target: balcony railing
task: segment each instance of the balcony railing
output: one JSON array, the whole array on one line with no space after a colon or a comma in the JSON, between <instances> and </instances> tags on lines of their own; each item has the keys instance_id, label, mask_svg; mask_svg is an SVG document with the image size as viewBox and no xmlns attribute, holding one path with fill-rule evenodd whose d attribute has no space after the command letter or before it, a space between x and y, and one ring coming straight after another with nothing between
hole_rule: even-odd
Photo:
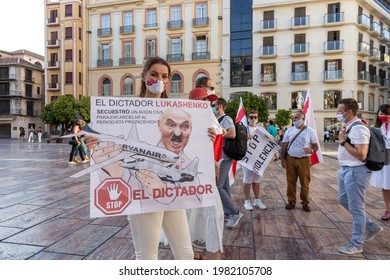
<instances>
[{"instance_id":1,"label":"balcony railing","mask_svg":"<svg viewBox=\"0 0 390 280\"><path fill-rule=\"evenodd\" d=\"M291 20L291 24L292 28L299 28L308 27L310 23L310 16L303 16L301 17L293 17Z\"/></svg>"},{"instance_id":2,"label":"balcony railing","mask_svg":"<svg viewBox=\"0 0 390 280\"><path fill-rule=\"evenodd\" d=\"M358 54L361 55L366 56L370 55L370 45L364 42L359 42L358 45Z\"/></svg>"},{"instance_id":3,"label":"balcony railing","mask_svg":"<svg viewBox=\"0 0 390 280\"><path fill-rule=\"evenodd\" d=\"M47 18L46 20L46 24L49 25L59 25L59 17L50 17L52 18Z\"/></svg>"},{"instance_id":4,"label":"balcony railing","mask_svg":"<svg viewBox=\"0 0 390 280\"><path fill-rule=\"evenodd\" d=\"M277 46L264 46L260 47L260 57L275 57L277 54Z\"/></svg>"},{"instance_id":5,"label":"balcony railing","mask_svg":"<svg viewBox=\"0 0 390 280\"><path fill-rule=\"evenodd\" d=\"M172 21L168 21L167 24L167 28L170 29L174 29L183 28L183 20L176 20Z\"/></svg>"},{"instance_id":6,"label":"balcony railing","mask_svg":"<svg viewBox=\"0 0 390 280\"><path fill-rule=\"evenodd\" d=\"M136 62L135 57L127 57L125 58L120 58L119 61L119 65L134 65Z\"/></svg>"},{"instance_id":7,"label":"balcony railing","mask_svg":"<svg viewBox=\"0 0 390 280\"><path fill-rule=\"evenodd\" d=\"M120 34L132 33L136 32L133 30L135 30L135 26L133 25L127 25L125 26L120 26Z\"/></svg>"},{"instance_id":8,"label":"balcony railing","mask_svg":"<svg viewBox=\"0 0 390 280\"><path fill-rule=\"evenodd\" d=\"M275 84L276 82L276 73L269 73L267 74L261 74L260 77L260 83L263 85L271 84Z\"/></svg>"},{"instance_id":9,"label":"balcony railing","mask_svg":"<svg viewBox=\"0 0 390 280\"><path fill-rule=\"evenodd\" d=\"M8 73L10 74L0 74L0 81L9 80L16 80L16 75L14 74Z\"/></svg>"},{"instance_id":10,"label":"balcony railing","mask_svg":"<svg viewBox=\"0 0 390 280\"><path fill-rule=\"evenodd\" d=\"M381 65L384 66L382 65L389 66L390 64L390 55L385 53L381 53L381 59L379 63L379 65Z\"/></svg>"},{"instance_id":11,"label":"balcony railing","mask_svg":"<svg viewBox=\"0 0 390 280\"><path fill-rule=\"evenodd\" d=\"M0 91L0 96L21 96L22 94L22 92L21 91L9 90L7 91Z\"/></svg>"},{"instance_id":12,"label":"balcony railing","mask_svg":"<svg viewBox=\"0 0 390 280\"><path fill-rule=\"evenodd\" d=\"M366 30L370 29L371 25L371 23L370 19L367 15L363 14L360 15L359 14L357 18L358 24L361 28Z\"/></svg>"},{"instance_id":13,"label":"balcony railing","mask_svg":"<svg viewBox=\"0 0 390 280\"><path fill-rule=\"evenodd\" d=\"M277 20L275 19L273 20L262 20L260 23L260 30L263 31L271 31L276 29L277 27Z\"/></svg>"},{"instance_id":14,"label":"balcony railing","mask_svg":"<svg viewBox=\"0 0 390 280\"><path fill-rule=\"evenodd\" d=\"M379 39L383 41L385 41L390 42L390 31L388 29L382 28L382 32Z\"/></svg>"},{"instance_id":15,"label":"balcony railing","mask_svg":"<svg viewBox=\"0 0 390 280\"><path fill-rule=\"evenodd\" d=\"M193 25L194 27L201 26L208 26L209 24L209 17L204 17L202 18L194 18L193 21Z\"/></svg>"},{"instance_id":16,"label":"balcony railing","mask_svg":"<svg viewBox=\"0 0 390 280\"><path fill-rule=\"evenodd\" d=\"M157 22L153 22L155 23L148 23L144 24L144 28L150 28L157 27L157 25L158 27Z\"/></svg>"},{"instance_id":17,"label":"balcony railing","mask_svg":"<svg viewBox=\"0 0 390 280\"><path fill-rule=\"evenodd\" d=\"M324 18L325 24L325 25L330 24L336 24L344 22L344 14L343 12L341 13L331 13L325 14Z\"/></svg>"},{"instance_id":18,"label":"balcony railing","mask_svg":"<svg viewBox=\"0 0 390 280\"><path fill-rule=\"evenodd\" d=\"M52 40L47 40L47 46L48 48L59 47L60 43L61 42L57 39L50 39Z\"/></svg>"},{"instance_id":19,"label":"balcony railing","mask_svg":"<svg viewBox=\"0 0 390 280\"><path fill-rule=\"evenodd\" d=\"M292 55L305 54L309 53L309 43L303 43L299 44L292 44L291 47L291 53Z\"/></svg>"},{"instance_id":20,"label":"balcony railing","mask_svg":"<svg viewBox=\"0 0 390 280\"><path fill-rule=\"evenodd\" d=\"M35 82L35 78L28 76L26 76L24 81L28 83L34 83Z\"/></svg>"},{"instance_id":21,"label":"balcony railing","mask_svg":"<svg viewBox=\"0 0 390 280\"><path fill-rule=\"evenodd\" d=\"M380 36L382 32L382 27L378 23L374 21L373 23L372 21L369 32L372 34L370 35L376 36Z\"/></svg>"},{"instance_id":22,"label":"balcony railing","mask_svg":"<svg viewBox=\"0 0 390 280\"><path fill-rule=\"evenodd\" d=\"M210 59L210 52L193 52L192 55L192 60L199 60Z\"/></svg>"},{"instance_id":23,"label":"balcony railing","mask_svg":"<svg viewBox=\"0 0 390 280\"><path fill-rule=\"evenodd\" d=\"M50 90L59 90L60 88L60 84L58 83L48 83L47 85L47 89Z\"/></svg>"},{"instance_id":24,"label":"balcony railing","mask_svg":"<svg viewBox=\"0 0 390 280\"><path fill-rule=\"evenodd\" d=\"M48 69L59 68L59 62L57 61L48 61L47 63L47 67Z\"/></svg>"},{"instance_id":25,"label":"balcony railing","mask_svg":"<svg viewBox=\"0 0 390 280\"><path fill-rule=\"evenodd\" d=\"M99 28L98 31L98 36L111 36L112 34L112 28L110 27L108 28Z\"/></svg>"},{"instance_id":26,"label":"balcony railing","mask_svg":"<svg viewBox=\"0 0 390 280\"><path fill-rule=\"evenodd\" d=\"M326 41L325 44L325 52L332 52L343 51L344 49L344 41L342 40L337 40L335 41Z\"/></svg>"},{"instance_id":27,"label":"balcony railing","mask_svg":"<svg viewBox=\"0 0 390 280\"><path fill-rule=\"evenodd\" d=\"M167 56L167 60L168 62L179 61L184 61L184 54L180 53L181 54L168 54Z\"/></svg>"},{"instance_id":28,"label":"balcony railing","mask_svg":"<svg viewBox=\"0 0 390 280\"><path fill-rule=\"evenodd\" d=\"M327 70L326 72L325 70L324 77L325 81L338 81L343 79L343 70Z\"/></svg>"},{"instance_id":29,"label":"balcony railing","mask_svg":"<svg viewBox=\"0 0 390 280\"><path fill-rule=\"evenodd\" d=\"M291 81L294 82L304 82L309 81L309 72L292 72Z\"/></svg>"},{"instance_id":30,"label":"balcony railing","mask_svg":"<svg viewBox=\"0 0 390 280\"><path fill-rule=\"evenodd\" d=\"M381 53L380 53L379 49L375 48L371 48L370 50L370 54L369 59L373 61L380 61L381 57Z\"/></svg>"},{"instance_id":31,"label":"balcony railing","mask_svg":"<svg viewBox=\"0 0 390 280\"><path fill-rule=\"evenodd\" d=\"M374 74L370 74L370 86L379 86L380 84L380 77L378 75Z\"/></svg>"},{"instance_id":32,"label":"balcony railing","mask_svg":"<svg viewBox=\"0 0 390 280\"><path fill-rule=\"evenodd\" d=\"M97 67L109 67L113 65L113 60L111 59L98 59L97 62Z\"/></svg>"},{"instance_id":33,"label":"balcony railing","mask_svg":"<svg viewBox=\"0 0 390 280\"><path fill-rule=\"evenodd\" d=\"M383 89L390 89L390 80L388 79L383 78L381 79L380 80L380 87Z\"/></svg>"},{"instance_id":34,"label":"balcony railing","mask_svg":"<svg viewBox=\"0 0 390 280\"><path fill-rule=\"evenodd\" d=\"M252 86L253 84L252 74L238 74L236 75L231 75L230 78L230 86L233 87L239 87Z\"/></svg>"},{"instance_id":35,"label":"balcony railing","mask_svg":"<svg viewBox=\"0 0 390 280\"><path fill-rule=\"evenodd\" d=\"M357 76L358 83L362 83L364 84L369 83L370 79L370 77L369 72L365 71L358 71Z\"/></svg>"}]
</instances>

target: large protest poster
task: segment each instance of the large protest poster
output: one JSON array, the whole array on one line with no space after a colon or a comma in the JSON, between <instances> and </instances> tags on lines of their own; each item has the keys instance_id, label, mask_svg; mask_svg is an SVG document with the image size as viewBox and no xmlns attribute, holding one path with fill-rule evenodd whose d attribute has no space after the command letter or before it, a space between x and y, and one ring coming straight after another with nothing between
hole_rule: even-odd
<instances>
[{"instance_id":1,"label":"large protest poster","mask_svg":"<svg viewBox=\"0 0 390 280\"><path fill-rule=\"evenodd\" d=\"M274 155L278 150L280 148L278 144L273 141L269 139L258 129L256 129L253 134L253 137L248 141L247 152L244 158L238 162L240 165L252 170L258 174L258 175L262 176L266 168L270 162Z\"/></svg>"},{"instance_id":2,"label":"large protest poster","mask_svg":"<svg viewBox=\"0 0 390 280\"><path fill-rule=\"evenodd\" d=\"M176 99L131 98L119 97L91 97L91 123L81 127L84 132L100 139L99 144L95 146L91 154L91 166L73 177L90 173L90 217L99 217L143 213L176 209L187 209L215 205L215 199L218 194L215 183L215 171L213 157L213 144L208 136L207 129L212 126L210 102Z\"/></svg>"}]
</instances>

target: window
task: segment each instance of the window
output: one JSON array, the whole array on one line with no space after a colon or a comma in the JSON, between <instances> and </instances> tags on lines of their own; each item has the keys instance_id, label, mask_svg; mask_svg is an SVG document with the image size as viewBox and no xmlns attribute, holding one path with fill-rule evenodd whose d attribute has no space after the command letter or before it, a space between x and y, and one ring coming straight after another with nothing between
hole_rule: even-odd
<instances>
[{"instance_id":1,"label":"window","mask_svg":"<svg viewBox=\"0 0 390 280\"><path fill-rule=\"evenodd\" d=\"M267 56L268 55L275 55L276 53L276 48L274 45L274 37L272 36L268 36L270 37L263 37L263 46L261 50L261 55Z\"/></svg>"},{"instance_id":2,"label":"window","mask_svg":"<svg viewBox=\"0 0 390 280\"><path fill-rule=\"evenodd\" d=\"M9 114L10 112L10 100L0 100L0 114Z\"/></svg>"},{"instance_id":3,"label":"window","mask_svg":"<svg viewBox=\"0 0 390 280\"><path fill-rule=\"evenodd\" d=\"M294 109L303 109L304 102L306 97L306 91L298 91L296 92L292 92L291 97L291 108Z\"/></svg>"},{"instance_id":4,"label":"window","mask_svg":"<svg viewBox=\"0 0 390 280\"><path fill-rule=\"evenodd\" d=\"M202 18L206 18L207 16L207 8L206 3L197 3L196 6L196 17L197 19Z\"/></svg>"},{"instance_id":5,"label":"window","mask_svg":"<svg viewBox=\"0 0 390 280\"><path fill-rule=\"evenodd\" d=\"M379 97L378 95L378 106L380 106L384 104L384 98L381 94Z\"/></svg>"},{"instance_id":6,"label":"window","mask_svg":"<svg viewBox=\"0 0 390 280\"><path fill-rule=\"evenodd\" d=\"M274 11L264 11L263 15L262 28L263 29L272 29L276 28L276 20L274 18Z\"/></svg>"},{"instance_id":7,"label":"window","mask_svg":"<svg viewBox=\"0 0 390 280\"><path fill-rule=\"evenodd\" d=\"M65 60L66 62L70 62L74 59L72 59L73 55L73 51L72 49L69 49L65 50Z\"/></svg>"},{"instance_id":8,"label":"window","mask_svg":"<svg viewBox=\"0 0 390 280\"><path fill-rule=\"evenodd\" d=\"M306 42L306 34L302 33L304 34L295 34L294 37L294 42L293 46L292 53L296 54L297 53L303 53L308 52L308 45Z\"/></svg>"},{"instance_id":9,"label":"window","mask_svg":"<svg viewBox=\"0 0 390 280\"><path fill-rule=\"evenodd\" d=\"M65 84L72 84L73 82L73 73L71 72L66 72L65 75Z\"/></svg>"},{"instance_id":10,"label":"window","mask_svg":"<svg viewBox=\"0 0 390 280\"><path fill-rule=\"evenodd\" d=\"M25 69L25 80L28 82L32 82L33 80L32 74L32 70L28 69Z\"/></svg>"},{"instance_id":11,"label":"window","mask_svg":"<svg viewBox=\"0 0 390 280\"><path fill-rule=\"evenodd\" d=\"M173 21L180 21L181 19L181 6L172 6L170 10L170 20Z\"/></svg>"},{"instance_id":12,"label":"window","mask_svg":"<svg viewBox=\"0 0 390 280\"><path fill-rule=\"evenodd\" d=\"M131 11L127 11L129 12L124 12L123 15L123 25L125 26L129 26L133 25L133 12Z\"/></svg>"},{"instance_id":13,"label":"window","mask_svg":"<svg viewBox=\"0 0 390 280\"><path fill-rule=\"evenodd\" d=\"M298 7L300 8L295 8L294 12L293 25L294 26L304 26L308 24L308 17L306 17L306 8L304 7Z\"/></svg>"},{"instance_id":14,"label":"window","mask_svg":"<svg viewBox=\"0 0 390 280\"><path fill-rule=\"evenodd\" d=\"M182 61L182 42L181 38L172 38L172 39L168 41L168 55L167 57L169 61Z\"/></svg>"},{"instance_id":15,"label":"window","mask_svg":"<svg viewBox=\"0 0 390 280\"><path fill-rule=\"evenodd\" d=\"M126 77L124 80L123 91L123 95L128 96L133 96L134 94L134 82L132 78L130 77Z\"/></svg>"},{"instance_id":16,"label":"window","mask_svg":"<svg viewBox=\"0 0 390 280\"><path fill-rule=\"evenodd\" d=\"M325 80L331 80L338 79L342 79L342 60L340 59L336 59L338 60L325 60Z\"/></svg>"},{"instance_id":17,"label":"window","mask_svg":"<svg viewBox=\"0 0 390 280\"><path fill-rule=\"evenodd\" d=\"M199 53L203 53L207 52L207 40L206 36L197 36L196 39L196 52Z\"/></svg>"},{"instance_id":18,"label":"window","mask_svg":"<svg viewBox=\"0 0 390 280\"><path fill-rule=\"evenodd\" d=\"M33 88L31 84L26 84L25 87L25 96L28 97L32 97L32 90Z\"/></svg>"},{"instance_id":19,"label":"window","mask_svg":"<svg viewBox=\"0 0 390 280\"><path fill-rule=\"evenodd\" d=\"M79 84L82 85L82 73L80 72L78 73L79 79Z\"/></svg>"},{"instance_id":20,"label":"window","mask_svg":"<svg viewBox=\"0 0 390 280\"><path fill-rule=\"evenodd\" d=\"M111 35L111 25L110 14L105 14L101 16L101 28L98 32L98 35L101 36L106 36Z\"/></svg>"},{"instance_id":21,"label":"window","mask_svg":"<svg viewBox=\"0 0 390 280\"><path fill-rule=\"evenodd\" d=\"M364 110L364 92L360 91L358 91L357 96L357 100L359 107L360 110Z\"/></svg>"},{"instance_id":22,"label":"window","mask_svg":"<svg viewBox=\"0 0 390 280\"><path fill-rule=\"evenodd\" d=\"M0 83L0 95L8 95L10 90L9 87L10 89L10 84L8 83Z\"/></svg>"},{"instance_id":23,"label":"window","mask_svg":"<svg viewBox=\"0 0 390 280\"><path fill-rule=\"evenodd\" d=\"M71 17L72 15L72 4L68 4L66 5L65 6L65 16L67 17Z\"/></svg>"},{"instance_id":24,"label":"window","mask_svg":"<svg viewBox=\"0 0 390 280\"><path fill-rule=\"evenodd\" d=\"M72 27L66 27L65 30L65 39L72 39Z\"/></svg>"},{"instance_id":25,"label":"window","mask_svg":"<svg viewBox=\"0 0 390 280\"><path fill-rule=\"evenodd\" d=\"M201 78L203 77L207 77L207 75L205 73L201 72L199 73L198 73L196 77L196 81Z\"/></svg>"},{"instance_id":26,"label":"window","mask_svg":"<svg viewBox=\"0 0 390 280\"><path fill-rule=\"evenodd\" d=\"M368 103L369 111L374 111L374 94L369 94L368 99Z\"/></svg>"},{"instance_id":27,"label":"window","mask_svg":"<svg viewBox=\"0 0 390 280\"><path fill-rule=\"evenodd\" d=\"M110 96L111 88L111 83L109 79L107 78L105 78L102 83L102 96Z\"/></svg>"},{"instance_id":28,"label":"window","mask_svg":"<svg viewBox=\"0 0 390 280\"><path fill-rule=\"evenodd\" d=\"M336 109L342 97L341 91L335 90L324 91L324 109Z\"/></svg>"},{"instance_id":29,"label":"window","mask_svg":"<svg viewBox=\"0 0 390 280\"><path fill-rule=\"evenodd\" d=\"M34 115L34 102L32 101L28 101L26 102L27 108L27 115L32 116Z\"/></svg>"},{"instance_id":30,"label":"window","mask_svg":"<svg viewBox=\"0 0 390 280\"><path fill-rule=\"evenodd\" d=\"M82 9L80 5L78 6L79 16L81 19L82 17Z\"/></svg>"},{"instance_id":31,"label":"window","mask_svg":"<svg viewBox=\"0 0 390 280\"><path fill-rule=\"evenodd\" d=\"M111 59L110 58L110 46L109 44L105 44L100 46L100 59L105 60Z\"/></svg>"},{"instance_id":32,"label":"window","mask_svg":"<svg viewBox=\"0 0 390 280\"><path fill-rule=\"evenodd\" d=\"M340 31L329 31L328 34L328 40L326 43L326 50L330 51L335 50L341 50L342 48L342 43L340 40Z\"/></svg>"},{"instance_id":33,"label":"window","mask_svg":"<svg viewBox=\"0 0 390 280\"><path fill-rule=\"evenodd\" d=\"M79 28L79 40L82 40L82 28Z\"/></svg>"},{"instance_id":34,"label":"window","mask_svg":"<svg viewBox=\"0 0 390 280\"><path fill-rule=\"evenodd\" d=\"M170 89L171 89L171 93L176 94L177 94L181 93L182 83L181 76L178 74L174 74L171 80L171 84Z\"/></svg>"},{"instance_id":35,"label":"window","mask_svg":"<svg viewBox=\"0 0 390 280\"><path fill-rule=\"evenodd\" d=\"M145 26L146 27L153 27L157 26L157 18L156 9L148 9L147 12L147 22Z\"/></svg>"},{"instance_id":36,"label":"window","mask_svg":"<svg viewBox=\"0 0 390 280\"><path fill-rule=\"evenodd\" d=\"M147 40L146 43L146 57L151 57L156 55L156 39L150 39L152 40Z\"/></svg>"},{"instance_id":37,"label":"window","mask_svg":"<svg viewBox=\"0 0 390 280\"><path fill-rule=\"evenodd\" d=\"M79 60L78 58L79 62L82 62L82 52L83 51L79 50Z\"/></svg>"},{"instance_id":38,"label":"window","mask_svg":"<svg viewBox=\"0 0 390 280\"><path fill-rule=\"evenodd\" d=\"M134 57L133 52L133 42L131 41L129 42L127 42L123 43L124 57L125 58L129 58Z\"/></svg>"},{"instance_id":39,"label":"window","mask_svg":"<svg viewBox=\"0 0 390 280\"><path fill-rule=\"evenodd\" d=\"M275 93L270 92L268 93L261 93L260 96L261 97L265 99L267 106L268 109L271 110L276 110L277 108L277 94Z\"/></svg>"},{"instance_id":40,"label":"window","mask_svg":"<svg viewBox=\"0 0 390 280\"><path fill-rule=\"evenodd\" d=\"M274 63L270 63L268 64L261 64L261 83L269 83L276 82L276 64Z\"/></svg>"},{"instance_id":41,"label":"window","mask_svg":"<svg viewBox=\"0 0 390 280\"><path fill-rule=\"evenodd\" d=\"M303 61L305 62L293 62L292 65L292 81L304 81L309 80L308 64L307 61Z\"/></svg>"}]
</instances>

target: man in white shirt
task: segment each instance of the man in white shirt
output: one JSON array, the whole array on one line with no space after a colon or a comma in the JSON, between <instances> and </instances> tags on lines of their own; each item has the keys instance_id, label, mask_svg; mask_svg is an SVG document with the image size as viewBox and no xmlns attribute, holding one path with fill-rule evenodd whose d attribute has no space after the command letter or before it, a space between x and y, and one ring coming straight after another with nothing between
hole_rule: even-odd
<instances>
[{"instance_id":1,"label":"man in white shirt","mask_svg":"<svg viewBox=\"0 0 390 280\"><path fill-rule=\"evenodd\" d=\"M290 210L294 208L296 203L296 191L297 179L299 178L301 187L300 196L302 207L304 211L309 212L311 211L309 196L309 188L311 177L310 171L311 167L310 156L318 150L318 141L316 132L311 128L304 125L305 114L300 110L294 113L293 118L293 126L286 131L282 143L282 166L286 169L287 185L287 194L288 202L285 207L286 209Z\"/></svg>"},{"instance_id":2,"label":"man in white shirt","mask_svg":"<svg viewBox=\"0 0 390 280\"><path fill-rule=\"evenodd\" d=\"M343 129L339 133L339 138L340 144L338 150L338 159L340 167L338 176L339 186L339 191L338 198L340 203L352 216L352 236L350 242L338 248L339 252L350 255L363 252L363 242L370 240L378 233L384 229L371 220L366 213L365 208L365 197L366 191L371 175L371 171L365 166L364 162L367 156L370 137L370 131L364 124L351 126L355 122L361 122L357 117L358 109L358 104L356 100L351 98L340 99L337 109L337 120L344 123Z\"/></svg>"}]
</instances>

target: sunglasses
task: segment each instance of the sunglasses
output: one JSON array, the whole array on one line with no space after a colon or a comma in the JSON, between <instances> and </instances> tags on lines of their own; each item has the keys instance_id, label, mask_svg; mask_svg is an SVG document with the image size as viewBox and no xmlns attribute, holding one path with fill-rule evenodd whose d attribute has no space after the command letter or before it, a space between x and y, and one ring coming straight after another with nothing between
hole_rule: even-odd
<instances>
[{"instance_id":1,"label":"sunglasses","mask_svg":"<svg viewBox=\"0 0 390 280\"><path fill-rule=\"evenodd\" d=\"M205 88L207 88L211 90L212 91L214 91L215 87L210 87L206 86Z\"/></svg>"},{"instance_id":2,"label":"sunglasses","mask_svg":"<svg viewBox=\"0 0 390 280\"><path fill-rule=\"evenodd\" d=\"M217 104L211 104L211 107L215 107L219 105Z\"/></svg>"},{"instance_id":3,"label":"sunglasses","mask_svg":"<svg viewBox=\"0 0 390 280\"><path fill-rule=\"evenodd\" d=\"M257 119L259 117L255 116L249 116L250 119Z\"/></svg>"}]
</instances>

